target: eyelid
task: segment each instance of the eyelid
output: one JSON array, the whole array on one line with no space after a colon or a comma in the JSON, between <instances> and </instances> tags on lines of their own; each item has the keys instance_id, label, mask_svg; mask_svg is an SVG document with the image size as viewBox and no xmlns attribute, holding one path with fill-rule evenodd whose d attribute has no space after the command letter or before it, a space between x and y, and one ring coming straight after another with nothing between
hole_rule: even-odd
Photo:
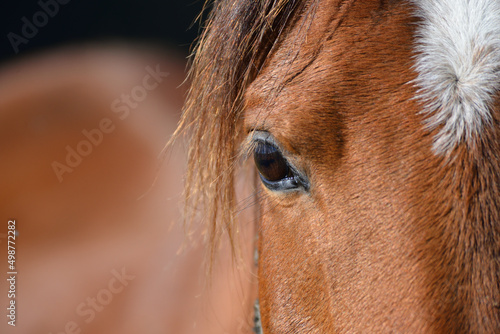
<instances>
[{"instance_id":1,"label":"eyelid","mask_svg":"<svg viewBox=\"0 0 500 334\"><path fill-rule=\"evenodd\" d=\"M281 146L269 132L265 131L258 130L254 130L251 135L252 139L253 142L260 141L273 145L283 151L282 147Z\"/></svg>"},{"instance_id":2,"label":"eyelid","mask_svg":"<svg viewBox=\"0 0 500 334\"><path fill-rule=\"evenodd\" d=\"M250 153L251 155L254 149L257 142L261 142L269 144L274 146L279 149L280 152L283 156L288 162L293 171L298 173L302 175L303 173L298 170L295 166L297 161L296 155L291 152L284 147L270 132L263 130L253 130L250 136L250 141L249 139L248 147L246 147L247 156L248 158Z\"/></svg>"},{"instance_id":3,"label":"eyelid","mask_svg":"<svg viewBox=\"0 0 500 334\"><path fill-rule=\"evenodd\" d=\"M253 149L255 144L260 141L261 142L269 144L274 146L279 149L283 156L289 161L292 156L292 154L280 144L280 142L276 140L276 139L270 132L263 130L253 130L250 137L250 143L248 151L254 150Z\"/></svg>"}]
</instances>

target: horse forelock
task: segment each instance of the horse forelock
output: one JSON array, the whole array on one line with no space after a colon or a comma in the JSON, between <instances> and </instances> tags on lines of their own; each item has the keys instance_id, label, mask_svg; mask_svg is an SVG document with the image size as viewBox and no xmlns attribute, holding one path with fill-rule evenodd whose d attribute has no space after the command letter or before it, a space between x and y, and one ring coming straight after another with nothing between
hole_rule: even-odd
<instances>
[{"instance_id":1,"label":"horse forelock","mask_svg":"<svg viewBox=\"0 0 500 334\"><path fill-rule=\"evenodd\" d=\"M426 122L429 129L441 127L435 138L433 148L435 153L444 154L452 149L461 141L465 141L469 146L473 146L485 127L491 124L493 118L491 109L494 97L500 87L500 2L493 0L412 0L417 8L417 15L422 21L417 31L416 46L417 55L415 68L418 73L416 83L419 88L418 98L425 103L424 113L429 114Z\"/></svg>"},{"instance_id":2,"label":"horse forelock","mask_svg":"<svg viewBox=\"0 0 500 334\"><path fill-rule=\"evenodd\" d=\"M233 251L238 251L233 238L237 233L233 224L235 212L234 168L240 153L236 144L240 135L239 119L241 115L241 100L247 85L257 73L288 23L294 18L292 14L300 5L300 1L294 0L232 1L224 0L215 2L206 27L194 52L195 56L189 74L192 80L190 89L179 126L173 138L177 138L181 133L188 132L190 136L188 166L185 185L185 217L187 223L194 219L196 208L201 206L206 216L208 231L207 235L211 249L209 262L210 266L221 235L224 231L228 232Z\"/></svg>"}]
</instances>

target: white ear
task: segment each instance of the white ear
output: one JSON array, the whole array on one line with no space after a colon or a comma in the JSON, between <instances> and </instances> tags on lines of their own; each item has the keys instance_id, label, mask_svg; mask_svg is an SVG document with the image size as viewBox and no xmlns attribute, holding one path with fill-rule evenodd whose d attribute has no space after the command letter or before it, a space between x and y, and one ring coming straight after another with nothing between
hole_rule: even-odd
<instances>
[{"instance_id":1,"label":"white ear","mask_svg":"<svg viewBox=\"0 0 500 334\"><path fill-rule=\"evenodd\" d=\"M433 148L437 154L443 154L463 140L470 142L473 137L480 136L483 127L491 122L491 104L494 96L500 87L500 0L412 0L417 8L417 16L423 20L417 31L416 44L417 54L415 68L418 74L416 82L419 89L418 97L425 105L424 113L428 114L427 127L431 129L443 125L435 140Z\"/></svg>"}]
</instances>

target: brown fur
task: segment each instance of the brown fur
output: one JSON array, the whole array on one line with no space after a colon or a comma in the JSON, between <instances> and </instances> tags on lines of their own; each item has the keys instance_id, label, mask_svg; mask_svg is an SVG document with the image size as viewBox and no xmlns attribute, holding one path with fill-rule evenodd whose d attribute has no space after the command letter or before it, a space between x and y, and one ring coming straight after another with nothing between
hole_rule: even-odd
<instances>
[{"instance_id":1,"label":"brown fur","mask_svg":"<svg viewBox=\"0 0 500 334\"><path fill-rule=\"evenodd\" d=\"M264 333L331 333L336 332L495 333L500 331L499 301L500 251L500 159L498 102L494 107L495 123L477 138L475 150L461 144L444 158L432 153L432 135L423 126L422 106L414 99L413 40L417 22L409 1L359 1L323 0L300 3L281 1L272 2L222 1L217 3L215 13L198 49L192 72L194 82L181 128L193 125L196 130L191 142L188 192L204 203L212 229L212 242L216 243L224 226L231 234L236 228L234 217L234 168L239 146L253 130L268 130L289 153L287 158L306 172L311 182L311 191L280 195L263 188L259 193L262 216L259 225L259 292Z\"/></svg>"}]
</instances>

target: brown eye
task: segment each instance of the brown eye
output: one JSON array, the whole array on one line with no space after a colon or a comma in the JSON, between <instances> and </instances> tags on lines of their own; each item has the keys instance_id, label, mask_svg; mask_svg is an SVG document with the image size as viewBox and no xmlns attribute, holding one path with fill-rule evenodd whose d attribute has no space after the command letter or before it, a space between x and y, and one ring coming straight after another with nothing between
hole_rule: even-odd
<instances>
[{"instance_id":1,"label":"brown eye","mask_svg":"<svg viewBox=\"0 0 500 334\"><path fill-rule=\"evenodd\" d=\"M261 181L269 190L282 193L287 192L301 191L309 192L310 186L308 178L306 174L292 164L285 156L279 147L276 140L271 134L265 131L255 131L253 134L253 140L254 144L253 148L254 162L259 172Z\"/></svg>"},{"instance_id":2,"label":"brown eye","mask_svg":"<svg viewBox=\"0 0 500 334\"><path fill-rule=\"evenodd\" d=\"M258 141L254 151L254 158L255 164L261 175L266 181L270 182L274 182L279 181L283 179L292 177L293 176L290 170L289 166L279 150L275 146L262 141Z\"/></svg>"}]
</instances>

